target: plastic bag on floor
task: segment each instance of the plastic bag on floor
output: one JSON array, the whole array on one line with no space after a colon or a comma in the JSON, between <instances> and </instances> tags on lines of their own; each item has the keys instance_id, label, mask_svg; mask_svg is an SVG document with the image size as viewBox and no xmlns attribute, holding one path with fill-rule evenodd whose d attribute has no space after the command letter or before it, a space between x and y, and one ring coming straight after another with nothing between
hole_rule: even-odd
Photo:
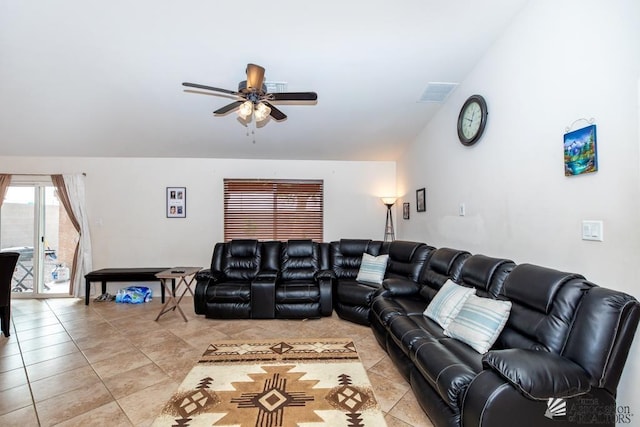
<instances>
[{"instance_id":1,"label":"plastic bag on floor","mask_svg":"<svg viewBox=\"0 0 640 427\"><path fill-rule=\"evenodd\" d=\"M146 303L152 299L152 291L149 287L135 286L132 286L120 289L119 289L116 295L115 299L116 303L126 303L135 304Z\"/></svg>"}]
</instances>

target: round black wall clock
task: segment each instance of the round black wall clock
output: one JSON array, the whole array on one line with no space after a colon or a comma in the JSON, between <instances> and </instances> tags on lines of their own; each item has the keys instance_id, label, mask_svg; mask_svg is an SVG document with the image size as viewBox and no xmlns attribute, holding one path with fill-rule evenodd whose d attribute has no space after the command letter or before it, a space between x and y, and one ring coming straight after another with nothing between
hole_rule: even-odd
<instances>
[{"instance_id":1,"label":"round black wall clock","mask_svg":"<svg viewBox=\"0 0 640 427\"><path fill-rule=\"evenodd\" d=\"M470 146L476 143L482 135L486 127L488 111L485 99L480 95L471 95L465 102L460 111L457 123L457 130L459 139L462 144L466 146Z\"/></svg>"}]
</instances>

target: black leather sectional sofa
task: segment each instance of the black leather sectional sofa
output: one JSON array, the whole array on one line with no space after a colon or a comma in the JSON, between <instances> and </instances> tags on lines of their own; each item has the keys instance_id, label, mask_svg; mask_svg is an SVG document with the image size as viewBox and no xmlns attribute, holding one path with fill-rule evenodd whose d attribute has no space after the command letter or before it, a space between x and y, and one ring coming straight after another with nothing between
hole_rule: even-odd
<instances>
[{"instance_id":1,"label":"black leather sectional sofa","mask_svg":"<svg viewBox=\"0 0 640 427\"><path fill-rule=\"evenodd\" d=\"M215 318L310 318L330 315L334 309L341 318L370 326L376 338L411 386L421 406L436 426L614 426L616 414L616 391L640 317L640 305L636 299L624 293L596 286L580 275L529 264L516 265L511 260L471 254L462 250L434 248L423 243L400 241L388 243L369 240L345 239L329 243L302 241L279 242L235 241L215 244L211 268L198 274L194 301L196 313ZM423 314L448 280L478 296L493 301L508 301L511 305L506 324L489 350L481 353L449 334L436 322ZM356 280L364 252L374 256L389 255L382 284L361 283Z\"/></svg>"}]
</instances>

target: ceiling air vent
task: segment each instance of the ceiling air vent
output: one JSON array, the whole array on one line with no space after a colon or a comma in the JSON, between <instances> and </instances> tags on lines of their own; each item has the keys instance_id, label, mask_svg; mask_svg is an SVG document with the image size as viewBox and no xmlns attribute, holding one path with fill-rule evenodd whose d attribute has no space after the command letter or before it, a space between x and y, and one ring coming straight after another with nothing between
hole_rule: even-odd
<instances>
[{"instance_id":1,"label":"ceiling air vent","mask_svg":"<svg viewBox=\"0 0 640 427\"><path fill-rule=\"evenodd\" d=\"M434 82L429 82L425 90L419 100L419 102L429 102L440 103L444 102L449 95L458 85L458 83Z\"/></svg>"},{"instance_id":2,"label":"ceiling air vent","mask_svg":"<svg viewBox=\"0 0 640 427\"><path fill-rule=\"evenodd\" d=\"M286 82L265 81L264 84L266 88L267 93L278 93L287 92L288 83Z\"/></svg>"}]
</instances>

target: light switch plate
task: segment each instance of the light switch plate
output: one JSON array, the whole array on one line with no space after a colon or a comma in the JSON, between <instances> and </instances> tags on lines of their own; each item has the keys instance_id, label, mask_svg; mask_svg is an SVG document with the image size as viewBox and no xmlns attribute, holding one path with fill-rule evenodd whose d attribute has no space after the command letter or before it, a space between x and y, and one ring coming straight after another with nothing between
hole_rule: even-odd
<instances>
[{"instance_id":1,"label":"light switch plate","mask_svg":"<svg viewBox=\"0 0 640 427\"><path fill-rule=\"evenodd\" d=\"M582 220L582 240L599 241L603 241L603 221L599 220Z\"/></svg>"}]
</instances>

